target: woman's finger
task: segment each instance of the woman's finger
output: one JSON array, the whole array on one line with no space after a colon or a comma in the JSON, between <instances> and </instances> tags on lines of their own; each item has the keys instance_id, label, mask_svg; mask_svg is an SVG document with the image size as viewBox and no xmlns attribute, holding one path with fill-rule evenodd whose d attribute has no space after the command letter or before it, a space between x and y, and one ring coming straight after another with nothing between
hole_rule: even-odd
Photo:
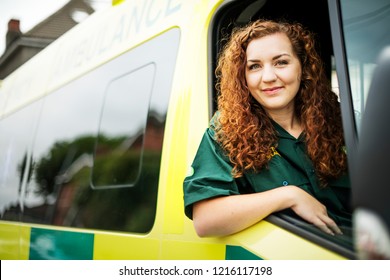
<instances>
[{"instance_id":1,"label":"woman's finger","mask_svg":"<svg viewBox=\"0 0 390 280\"><path fill-rule=\"evenodd\" d=\"M337 225L330 217L326 215L326 216L323 217L323 220L327 227L334 233L339 235L343 234L339 227Z\"/></svg>"},{"instance_id":2,"label":"woman's finger","mask_svg":"<svg viewBox=\"0 0 390 280\"><path fill-rule=\"evenodd\" d=\"M318 217L318 219L314 224L321 230L331 235L340 234L342 234L342 232L335 222L330 218L328 216L324 216L322 217Z\"/></svg>"}]
</instances>

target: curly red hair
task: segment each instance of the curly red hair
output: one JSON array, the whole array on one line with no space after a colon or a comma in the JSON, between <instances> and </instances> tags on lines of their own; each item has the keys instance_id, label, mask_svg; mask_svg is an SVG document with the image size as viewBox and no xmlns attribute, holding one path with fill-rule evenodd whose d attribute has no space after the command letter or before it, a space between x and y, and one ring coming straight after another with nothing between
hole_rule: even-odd
<instances>
[{"instance_id":1,"label":"curly red hair","mask_svg":"<svg viewBox=\"0 0 390 280\"><path fill-rule=\"evenodd\" d=\"M272 147L277 146L277 135L269 116L257 101L253 98L248 89L245 78L246 56L246 48L251 40L277 33L285 33L292 44L293 50L301 62L302 68L302 76L300 88L295 100L295 110L303 128L308 155L312 161L319 179L323 186L329 179L339 177L347 168L347 161L344 149L344 141L339 101L336 94L332 91L321 60L315 48L314 35L298 23L291 24L266 20L257 20L244 27L234 29L232 35L220 54L216 70L219 114L216 129L216 138L228 155L233 165L233 177L240 177L247 171L258 171L266 166L271 157Z\"/></svg>"}]
</instances>

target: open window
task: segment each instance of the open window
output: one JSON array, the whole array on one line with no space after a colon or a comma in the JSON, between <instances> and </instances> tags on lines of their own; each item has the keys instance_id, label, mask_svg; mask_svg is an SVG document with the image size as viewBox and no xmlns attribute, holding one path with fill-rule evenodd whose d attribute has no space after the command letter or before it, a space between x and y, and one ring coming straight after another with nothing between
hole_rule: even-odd
<instances>
[{"instance_id":1,"label":"open window","mask_svg":"<svg viewBox=\"0 0 390 280\"><path fill-rule=\"evenodd\" d=\"M319 1L303 0L299 1L283 0L247 0L245 1L229 1L218 10L213 20L210 31L209 53L212 66L209 73L210 87L210 118L217 109L216 99L217 100L215 85L216 79L214 74L218 55L232 30L235 27L244 25L250 21L262 18L266 19L283 20L294 22L300 22L317 35L317 47L325 65L325 69L330 80L334 91L338 94L339 89L336 71L331 32L330 20L328 4L326 0ZM344 230L344 236L333 237L325 234L313 226L303 221L296 217L286 214L279 213L269 216L267 220L296 234L344 256L348 258L355 258L352 240L352 233L351 229Z\"/></svg>"}]
</instances>

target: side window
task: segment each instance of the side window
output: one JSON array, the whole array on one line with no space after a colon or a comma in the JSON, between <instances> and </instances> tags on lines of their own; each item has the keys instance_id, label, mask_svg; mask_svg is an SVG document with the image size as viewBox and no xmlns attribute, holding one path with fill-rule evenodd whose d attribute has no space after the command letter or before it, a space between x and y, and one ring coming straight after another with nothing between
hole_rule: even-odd
<instances>
[{"instance_id":1,"label":"side window","mask_svg":"<svg viewBox=\"0 0 390 280\"><path fill-rule=\"evenodd\" d=\"M390 45L390 40L386 26L390 26L390 2L386 0L374 0L370 1L360 0L340 0L342 16L343 30L348 63L348 71L355 115L356 126L359 132L361 116L364 111L365 103L372 78L373 73L376 66L378 55L383 48Z\"/></svg>"},{"instance_id":2,"label":"side window","mask_svg":"<svg viewBox=\"0 0 390 280\"><path fill-rule=\"evenodd\" d=\"M6 220L20 220L20 211L23 211L24 206L22 202L26 192L26 184L30 177L31 159L31 149L33 141L33 137L40 111L42 102L38 101L22 109L16 114L9 115L0 119L0 150L0 218Z\"/></svg>"},{"instance_id":3,"label":"side window","mask_svg":"<svg viewBox=\"0 0 390 280\"><path fill-rule=\"evenodd\" d=\"M135 186L140 176L142 165L142 156L144 148L144 138L146 127L149 107L149 103L152 92L153 85L156 68L155 64L149 64L116 79L110 83L106 91L101 116L98 136L94 154L94 163L92 173L92 186L96 188L119 187L130 187ZM161 146L161 142L157 145Z\"/></svg>"},{"instance_id":4,"label":"side window","mask_svg":"<svg viewBox=\"0 0 390 280\"><path fill-rule=\"evenodd\" d=\"M145 233L151 230L155 219L162 145L167 112L180 37L180 29L174 28L115 58L51 93L44 98L42 110L31 150L30 168L28 174L20 201L23 205L23 221L28 222L95 229ZM23 111L18 111L6 124L11 128L17 121L24 126L29 116L23 116ZM23 156L16 158L15 169L23 164ZM18 182L11 185L17 192Z\"/></svg>"}]
</instances>

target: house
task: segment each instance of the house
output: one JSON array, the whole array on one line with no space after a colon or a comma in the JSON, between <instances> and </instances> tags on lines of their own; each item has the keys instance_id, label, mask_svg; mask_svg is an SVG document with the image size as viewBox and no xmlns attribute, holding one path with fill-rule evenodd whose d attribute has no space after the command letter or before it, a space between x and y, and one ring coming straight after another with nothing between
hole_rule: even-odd
<instances>
[{"instance_id":1,"label":"house","mask_svg":"<svg viewBox=\"0 0 390 280\"><path fill-rule=\"evenodd\" d=\"M71 0L56 12L38 24L29 31L25 33L20 32L20 19L10 19L6 36L6 48L4 52L0 57L0 80L3 79L55 40L80 22L80 21L94 12L94 10L88 1L80 0Z\"/></svg>"}]
</instances>

